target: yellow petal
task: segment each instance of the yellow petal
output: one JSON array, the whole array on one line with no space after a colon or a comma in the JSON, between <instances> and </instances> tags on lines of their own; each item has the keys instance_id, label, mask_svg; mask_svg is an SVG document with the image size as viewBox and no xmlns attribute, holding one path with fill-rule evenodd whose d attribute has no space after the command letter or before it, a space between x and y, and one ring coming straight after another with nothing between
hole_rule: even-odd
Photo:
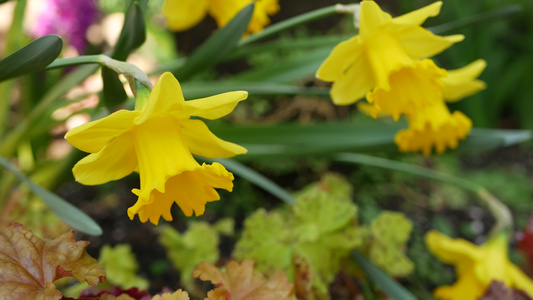
<instances>
[{"instance_id":1,"label":"yellow petal","mask_svg":"<svg viewBox=\"0 0 533 300\"><path fill-rule=\"evenodd\" d=\"M437 299L448 300L476 300L480 298L483 294L486 288L486 286L481 285L471 271L462 275L457 281L457 282L450 286L445 286L439 287L434 291L434 295Z\"/></svg>"},{"instance_id":2,"label":"yellow petal","mask_svg":"<svg viewBox=\"0 0 533 300\"><path fill-rule=\"evenodd\" d=\"M476 79L483 71L486 67L486 63L483 59L479 59L462 68L455 70L449 70L446 77L441 80L444 85L443 95L447 102L454 102L483 90L486 87L484 82Z\"/></svg>"},{"instance_id":3,"label":"yellow petal","mask_svg":"<svg viewBox=\"0 0 533 300\"><path fill-rule=\"evenodd\" d=\"M137 166L137 160L130 135L127 133L116 138L98 152L87 156L79 161L73 168L73 174L77 181L85 185L96 185L123 178L133 172Z\"/></svg>"},{"instance_id":4,"label":"yellow petal","mask_svg":"<svg viewBox=\"0 0 533 300\"><path fill-rule=\"evenodd\" d=\"M193 154L208 158L226 158L241 154L244 154L248 151L243 147L239 145L222 140L215 136L201 120L182 120L180 123L183 134L183 140Z\"/></svg>"},{"instance_id":5,"label":"yellow petal","mask_svg":"<svg viewBox=\"0 0 533 300\"><path fill-rule=\"evenodd\" d=\"M463 239L452 239L445 235L431 229L425 236L425 243L430 251L443 262L456 265L467 265L472 263L480 254L480 250L473 244Z\"/></svg>"},{"instance_id":6,"label":"yellow petal","mask_svg":"<svg viewBox=\"0 0 533 300\"><path fill-rule=\"evenodd\" d=\"M142 223L148 220L154 224L157 225L161 216L168 221L172 221L171 206L176 202L186 216L191 216L193 211L197 217L205 212L205 203L219 200L220 198L215 188L219 188L232 191L233 185L233 174L229 172L219 163L214 163L208 166L204 163L202 166L198 165L195 169L183 172L168 179L164 193L154 190L149 199L140 197L135 205L128 209L128 215L132 220L137 213ZM139 190L132 191L139 195Z\"/></svg>"},{"instance_id":7,"label":"yellow petal","mask_svg":"<svg viewBox=\"0 0 533 300\"><path fill-rule=\"evenodd\" d=\"M355 36L346 41L339 43L332 51L316 72L316 77L324 81L331 82L338 80L346 71L352 65L355 60L360 60L362 51L360 36Z\"/></svg>"},{"instance_id":8,"label":"yellow petal","mask_svg":"<svg viewBox=\"0 0 533 300\"><path fill-rule=\"evenodd\" d=\"M201 21L205 16L207 12L209 4L209 0L166 0L163 5L162 10L163 15L167 21L167 27L172 30L177 31L181 31L189 29Z\"/></svg>"},{"instance_id":9,"label":"yellow petal","mask_svg":"<svg viewBox=\"0 0 533 300\"><path fill-rule=\"evenodd\" d=\"M184 111L189 115L201 117L207 119L218 119L232 112L238 103L246 99L249 93L245 91L235 91L216 95L200 99L185 101Z\"/></svg>"},{"instance_id":10,"label":"yellow petal","mask_svg":"<svg viewBox=\"0 0 533 300\"><path fill-rule=\"evenodd\" d=\"M422 151L425 156L429 156L434 147L437 153L442 154L448 148L453 149L457 147L458 141L464 139L470 131L472 127L472 123L470 119L460 112L456 111L452 114L447 110L438 110L433 114L427 114L423 113L419 116L409 118L410 125L407 130L400 130L395 137L395 141L401 152L413 152Z\"/></svg>"},{"instance_id":11,"label":"yellow petal","mask_svg":"<svg viewBox=\"0 0 533 300\"><path fill-rule=\"evenodd\" d=\"M184 103L185 102L180 84L171 72L166 72L162 74L151 92L148 102L142 111L141 115L135 119L135 124L140 124L152 117L167 114L173 111L182 111Z\"/></svg>"},{"instance_id":12,"label":"yellow petal","mask_svg":"<svg viewBox=\"0 0 533 300\"><path fill-rule=\"evenodd\" d=\"M132 128L134 124L133 121L140 113L134 111L120 110L113 113L108 116L98 120L92 121L72 129L64 136L66 140L75 147L85 152L95 153L101 150L106 144L119 135Z\"/></svg>"},{"instance_id":13,"label":"yellow petal","mask_svg":"<svg viewBox=\"0 0 533 300\"><path fill-rule=\"evenodd\" d=\"M376 115L382 112L382 111L390 115L397 121L401 114L414 115L421 114L420 111L439 102L442 102L441 84L440 79L446 75L446 71L437 67L430 59L414 62L409 66L403 67L389 75L387 80L390 89L381 88L377 88L366 96L369 103L375 104L375 108L372 113Z\"/></svg>"},{"instance_id":14,"label":"yellow petal","mask_svg":"<svg viewBox=\"0 0 533 300\"><path fill-rule=\"evenodd\" d=\"M136 126L131 132L138 162L138 170L140 177L141 194L140 197L148 199L152 191L156 189L163 193L165 192L165 184L169 178L187 170L194 170L199 165L192 156L183 139L179 123L171 116L164 116L157 118L150 118L140 126Z\"/></svg>"},{"instance_id":15,"label":"yellow petal","mask_svg":"<svg viewBox=\"0 0 533 300\"><path fill-rule=\"evenodd\" d=\"M511 284L511 288L515 288L526 292L529 296L533 298L533 282L531 278L530 278L522 272L519 268L514 265L510 263L509 262L508 270L508 274L510 278Z\"/></svg>"},{"instance_id":16,"label":"yellow petal","mask_svg":"<svg viewBox=\"0 0 533 300\"><path fill-rule=\"evenodd\" d=\"M440 10L442 5L442 1L438 1L424 7L395 18L391 21L394 23L401 24L420 25L424 23L427 18L437 16L440 12Z\"/></svg>"},{"instance_id":17,"label":"yellow petal","mask_svg":"<svg viewBox=\"0 0 533 300\"><path fill-rule=\"evenodd\" d=\"M436 35L425 29L417 26L395 26L393 29L402 46L411 58L415 59L419 59L431 57L445 50L454 44L464 39L464 35L455 35L443 37Z\"/></svg>"},{"instance_id":18,"label":"yellow petal","mask_svg":"<svg viewBox=\"0 0 533 300\"><path fill-rule=\"evenodd\" d=\"M374 79L376 87L387 90L390 89L389 77L391 73L396 71L404 67L410 66L414 63L412 59L405 50L397 36L392 32L383 31L365 39L365 48L363 56L368 60L368 63L371 67L371 73ZM369 76L366 74L360 74L360 76Z\"/></svg>"},{"instance_id":19,"label":"yellow petal","mask_svg":"<svg viewBox=\"0 0 533 300\"><path fill-rule=\"evenodd\" d=\"M253 15L248 27L248 32L252 33L256 33L262 31L264 27L270 24L270 20L269 16L276 14L280 8L277 0L256 0Z\"/></svg>"},{"instance_id":20,"label":"yellow petal","mask_svg":"<svg viewBox=\"0 0 533 300\"><path fill-rule=\"evenodd\" d=\"M210 0L209 10L209 14L214 18L219 28L224 26L244 7L252 2L252 0Z\"/></svg>"},{"instance_id":21,"label":"yellow petal","mask_svg":"<svg viewBox=\"0 0 533 300\"><path fill-rule=\"evenodd\" d=\"M337 105L348 105L354 103L364 97L365 94L373 88L375 82L371 74L372 71L369 64L364 58L361 58L356 60L347 72L343 76L333 83L330 93L333 102Z\"/></svg>"},{"instance_id":22,"label":"yellow petal","mask_svg":"<svg viewBox=\"0 0 533 300\"><path fill-rule=\"evenodd\" d=\"M366 0L361 2L360 9L360 17L359 21L360 35L364 36L372 34L393 19L388 13L383 12L379 6L374 1Z\"/></svg>"}]
</instances>

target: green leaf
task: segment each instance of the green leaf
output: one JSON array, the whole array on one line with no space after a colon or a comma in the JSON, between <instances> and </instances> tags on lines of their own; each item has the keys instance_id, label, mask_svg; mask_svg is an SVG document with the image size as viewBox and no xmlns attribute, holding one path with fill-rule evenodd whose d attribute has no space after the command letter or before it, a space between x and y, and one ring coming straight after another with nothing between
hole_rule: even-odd
<instances>
[{"instance_id":1,"label":"green leaf","mask_svg":"<svg viewBox=\"0 0 533 300\"><path fill-rule=\"evenodd\" d=\"M106 67L102 67L101 73L103 82L103 100L106 107L111 111L117 106L123 103L127 99L127 95L124 89L123 84L115 71L113 71Z\"/></svg>"},{"instance_id":2,"label":"green leaf","mask_svg":"<svg viewBox=\"0 0 533 300\"><path fill-rule=\"evenodd\" d=\"M47 190L36 184L13 166L7 159L0 157L0 164L16 176L29 187L31 191L41 198L60 219L76 230L90 235L97 236L102 235L102 230L98 224L83 212L70 203Z\"/></svg>"},{"instance_id":3,"label":"green leaf","mask_svg":"<svg viewBox=\"0 0 533 300\"><path fill-rule=\"evenodd\" d=\"M414 265L406 256L403 251L409 238L410 233L412 229L412 223L401 213L385 211L381 213L377 218L372 221L369 232L371 235L369 243L369 256L371 260L390 275L396 277L403 277L407 276L413 271Z\"/></svg>"},{"instance_id":4,"label":"green leaf","mask_svg":"<svg viewBox=\"0 0 533 300\"><path fill-rule=\"evenodd\" d=\"M131 52L142 45L146 39L146 28L141 5L144 4L134 0L131 3L125 16L124 24L115 48L111 57L118 60L125 61Z\"/></svg>"},{"instance_id":5,"label":"green leaf","mask_svg":"<svg viewBox=\"0 0 533 300\"><path fill-rule=\"evenodd\" d=\"M149 282L136 274L138 270L138 264L134 254L131 249L130 245L126 244L119 244L114 247L105 244L101 250L98 261L102 266L106 273L108 283L126 289L136 287L141 290L147 289L149 285Z\"/></svg>"},{"instance_id":6,"label":"green leaf","mask_svg":"<svg viewBox=\"0 0 533 300\"><path fill-rule=\"evenodd\" d=\"M236 76L230 78L230 80L241 81L258 81L282 83L294 82L306 78L314 78L314 75L322 63L327 57L334 46L321 48L313 51L307 51L297 56L288 58L281 60L275 64L264 67L257 68L250 71L244 72Z\"/></svg>"},{"instance_id":7,"label":"green leaf","mask_svg":"<svg viewBox=\"0 0 533 300\"><path fill-rule=\"evenodd\" d=\"M281 212L267 212L261 209L245 220L243 233L235 248L234 256L239 259L249 258L257 262L257 268L266 272L271 272L280 267L292 281L297 275L302 264L308 270L306 274L315 274L304 279L308 285L305 292L323 296L327 295L329 285L341 266L341 260L349 256L351 251L362 243L362 237L356 224L356 206L343 195L339 197L339 191L329 190L337 186L327 186L323 181L315 185L319 188L306 188L305 192L300 195L294 209ZM343 193L346 189L341 185Z\"/></svg>"},{"instance_id":8,"label":"green leaf","mask_svg":"<svg viewBox=\"0 0 533 300\"><path fill-rule=\"evenodd\" d=\"M208 82L187 82L182 84L183 92L185 99L195 99L202 98L226 92L238 90L245 90L251 95L302 95L329 96L329 89L327 88L306 87L270 82L250 82L222 80L224 81Z\"/></svg>"},{"instance_id":9,"label":"green leaf","mask_svg":"<svg viewBox=\"0 0 533 300\"><path fill-rule=\"evenodd\" d=\"M235 247L233 256L239 260L247 258L253 259L256 263L256 268L264 272L272 273L277 269L283 269L291 282L294 277L293 256L293 242L294 238L291 231L287 227L284 216L276 212L267 213L265 209L259 209L245 220L242 235Z\"/></svg>"},{"instance_id":10,"label":"green leaf","mask_svg":"<svg viewBox=\"0 0 533 300\"><path fill-rule=\"evenodd\" d=\"M215 64L226 56L231 51L235 48L238 42L246 31L254 10L254 2L245 7L226 25L218 30L191 55L186 61L184 65L174 70L170 70L178 80L182 81L188 78L195 73Z\"/></svg>"},{"instance_id":11,"label":"green leaf","mask_svg":"<svg viewBox=\"0 0 533 300\"><path fill-rule=\"evenodd\" d=\"M159 238L160 243L166 248L169 258L176 269L180 271L181 275L181 280L186 286L190 287L193 281L192 272L198 265L201 262L215 263L219 257L218 247L219 241L218 233L206 222L191 222L187 231L183 234L168 226L164 227Z\"/></svg>"},{"instance_id":12,"label":"green leaf","mask_svg":"<svg viewBox=\"0 0 533 300\"><path fill-rule=\"evenodd\" d=\"M352 256L366 274L375 284L379 286L384 293L389 297L395 300L416 300L416 298L407 290L397 282L390 277L384 272L374 265L366 258L362 255L356 251L352 251Z\"/></svg>"},{"instance_id":13,"label":"green leaf","mask_svg":"<svg viewBox=\"0 0 533 300\"><path fill-rule=\"evenodd\" d=\"M47 35L37 39L0 61L0 81L2 81L28 73L36 72L42 70L55 59L59 56L62 48L62 39L57 35Z\"/></svg>"},{"instance_id":14,"label":"green leaf","mask_svg":"<svg viewBox=\"0 0 533 300\"><path fill-rule=\"evenodd\" d=\"M397 131L403 128L404 122L377 122L373 121L359 123L337 122L306 124L260 125L220 126L210 128L214 133L221 138L241 145L248 149L247 155L236 157L237 160L249 160L267 156L308 155L331 155L335 153L348 151L359 152L398 152L397 147L394 143L394 137ZM526 130L504 130L474 129L465 141L460 142L458 148L454 151L472 153L478 153L523 142L531 138L531 132Z\"/></svg>"}]
</instances>

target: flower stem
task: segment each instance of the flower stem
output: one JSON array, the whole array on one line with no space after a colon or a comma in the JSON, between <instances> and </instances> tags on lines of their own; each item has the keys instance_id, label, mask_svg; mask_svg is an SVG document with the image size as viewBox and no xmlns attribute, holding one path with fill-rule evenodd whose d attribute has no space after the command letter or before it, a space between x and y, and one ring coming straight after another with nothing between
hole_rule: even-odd
<instances>
[{"instance_id":1,"label":"flower stem","mask_svg":"<svg viewBox=\"0 0 533 300\"><path fill-rule=\"evenodd\" d=\"M135 87L133 80L137 80L147 87L151 90L152 86L150 81L145 73L140 70L137 66L129 63L113 59L105 55L101 54L99 55L90 55L67 58L57 59L49 65L48 65L46 69L62 68L86 64L97 64L108 67L110 69L125 76L134 91Z\"/></svg>"},{"instance_id":2,"label":"flower stem","mask_svg":"<svg viewBox=\"0 0 533 300\"><path fill-rule=\"evenodd\" d=\"M496 223L491 231L491 235L495 235L503 231L507 231L511 230L513 221L511 213L508 207L501 202L484 187L473 182L448 174L421 167L414 165L366 155L351 153L341 153L334 157L335 160L340 161L373 166L403 172L454 185L470 191L477 195L489 209L496 221Z\"/></svg>"},{"instance_id":3,"label":"flower stem","mask_svg":"<svg viewBox=\"0 0 533 300\"><path fill-rule=\"evenodd\" d=\"M263 39L296 26L310 22L319 19L332 15L338 12L336 4L299 15L267 27L260 32L252 35L242 40L238 43L238 47L246 46L247 45Z\"/></svg>"}]
</instances>

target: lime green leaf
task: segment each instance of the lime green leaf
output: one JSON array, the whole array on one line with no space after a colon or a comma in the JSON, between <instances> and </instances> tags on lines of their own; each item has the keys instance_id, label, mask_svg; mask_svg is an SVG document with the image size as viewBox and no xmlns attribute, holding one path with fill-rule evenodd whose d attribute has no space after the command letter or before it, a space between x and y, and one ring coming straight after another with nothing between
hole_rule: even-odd
<instances>
[{"instance_id":1,"label":"lime green leaf","mask_svg":"<svg viewBox=\"0 0 533 300\"><path fill-rule=\"evenodd\" d=\"M235 220L232 218L223 218L218 221L213 225L213 229L220 234L226 235L231 237L234 233Z\"/></svg>"},{"instance_id":2,"label":"lime green leaf","mask_svg":"<svg viewBox=\"0 0 533 300\"><path fill-rule=\"evenodd\" d=\"M299 193L298 192L298 197L305 197L307 194L314 195L318 193L326 193L342 201L351 202L353 191L353 187L345 178L338 174L334 173L326 173L321 179L318 183L311 184L306 187Z\"/></svg>"},{"instance_id":3,"label":"lime green leaf","mask_svg":"<svg viewBox=\"0 0 533 300\"><path fill-rule=\"evenodd\" d=\"M257 262L257 269L267 272L273 272L277 267L285 271L291 281L299 274L303 261L309 274L315 274L311 284L312 288L304 289L323 296L327 294L329 285L340 268L341 260L349 256L350 252L362 243L362 237L356 225L356 207L352 202L346 200L351 196L343 194L352 190L346 188L346 182L329 186L322 182L331 182L331 178L315 185L318 188L308 188L299 196L296 204L293 209L282 213L274 212L267 213L262 209L251 216L245 221L243 233L235 248L234 255L237 259L249 258ZM328 190L336 185L341 187L340 197L338 191Z\"/></svg>"},{"instance_id":4,"label":"lime green leaf","mask_svg":"<svg viewBox=\"0 0 533 300\"><path fill-rule=\"evenodd\" d=\"M301 242L316 242L320 236L330 234L343 228L348 226L355 221L356 212L356 208L352 203L338 200L325 191L317 189L313 193L308 193L300 196L294 208L295 222L295 232Z\"/></svg>"},{"instance_id":5,"label":"lime green leaf","mask_svg":"<svg viewBox=\"0 0 533 300\"><path fill-rule=\"evenodd\" d=\"M55 59L59 56L62 48L62 39L57 35L46 35L35 40L7 57L0 61L0 81L16 77L28 73L36 72L42 70Z\"/></svg>"},{"instance_id":6,"label":"lime green leaf","mask_svg":"<svg viewBox=\"0 0 533 300\"><path fill-rule=\"evenodd\" d=\"M352 251L352 256L359 265L373 282L380 287L383 292L389 297L395 300L416 300L416 298L407 290L397 282L395 281L384 272L374 265L363 256L356 251Z\"/></svg>"},{"instance_id":7,"label":"lime green leaf","mask_svg":"<svg viewBox=\"0 0 533 300\"><path fill-rule=\"evenodd\" d=\"M43 240L39 238L21 224L16 223L0 231L0 265L3 266L0 278L0 299L59 299L63 297L52 282L65 277L73 277L80 282L85 281L91 285L95 285L105 280L105 273L94 258L90 257L85 250L89 243L85 241L74 241L72 230L53 240Z\"/></svg>"},{"instance_id":8,"label":"lime green leaf","mask_svg":"<svg viewBox=\"0 0 533 300\"><path fill-rule=\"evenodd\" d=\"M187 60L185 64L174 70L170 70L178 80L182 81L188 78L195 73L215 64L226 56L229 52L235 48L237 43L241 38L247 29L253 13L254 7L254 2L245 7L226 25L218 30L191 55Z\"/></svg>"},{"instance_id":9,"label":"lime green leaf","mask_svg":"<svg viewBox=\"0 0 533 300\"><path fill-rule=\"evenodd\" d=\"M236 259L241 260L249 258L255 261L258 269L271 274L275 269L281 269L285 271L290 281L294 276L294 270L292 265L293 253L293 235L290 231L281 214L274 212L267 213L264 209L260 209L245 220L242 236L237 243L233 255Z\"/></svg>"},{"instance_id":10,"label":"lime green leaf","mask_svg":"<svg viewBox=\"0 0 533 300\"><path fill-rule=\"evenodd\" d=\"M162 232L159 238L160 243L166 248L169 257L175 268L181 272L181 279L184 284L190 286L192 283L192 272L200 262L204 262L215 263L219 256L218 247L219 241L219 237L216 231L206 222L191 222L187 231L183 234L170 227L165 227Z\"/></svg>"},{"instance_id":11,"label":"lime green leaf","mask_svg":"<svg viewBox=\"0 0 533 300\"><path fill-rule=\"evenodd\" d=\"M141 46L144 42L146 38L146 28L141 5L147 5L136 0L132 0L130 5L126 14L124 24L115 48L111 57L118 60L125 61L126 59L133 50Z\"/></svg>"},{"instance_id":12,"label":"lime green leaf","mask_svg":"<svg viewBox=\"0 0 533 300\"><path fill-rule=\"evenodd\" d=\"M36 184L18 170L4 158L0 156L0 165L10 171L29 187L31 191L41 198L60 219L73 228L79 231L90 235L97 236L102 235L102 230L98 224L83 212L63 199Z\"/></svg>"},{"instance_id":13,"label":"lime green leaf","mask_svg":"<svg viewBox=\"0 0 533 300\"><path fill-rule=\"evenodd\" d=\"M370 231L371 239L368 253L371 260L390 275L396 277L404 277L408 275L413 271L414 265L406 256L403 251L412 229L412 223L402 213L390 212L383 212L373 221L370 227Z\"/></svg>"},{"instance_id":14,"label":"lime green leaf","mask_svg":"<svg viewBox=\"0 0 533 300\"><path fill-rule=\"evenodd\" d=\"M136 275L138 268L138 264L134 255L131 250L130 245L126 244L120 244L113 247L106 245L101 249L100 255L98 261L103 267L107 274L109 283L120 287L124 289L128 289L132 287L136 287L142 290L148 289L149 283L147 280Z\"/></svg>"}]
</instances>

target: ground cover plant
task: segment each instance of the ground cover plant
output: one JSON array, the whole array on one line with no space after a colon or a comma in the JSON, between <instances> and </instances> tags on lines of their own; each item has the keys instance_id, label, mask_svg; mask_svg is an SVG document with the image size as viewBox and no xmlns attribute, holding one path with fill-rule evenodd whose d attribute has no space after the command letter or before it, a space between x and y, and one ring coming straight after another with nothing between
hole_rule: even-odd
<instances>
[{"instance_id":1,"label":"ground cover plant","mask_svg":"<svg viewBox=\"0 0 533 300\"><path fill-rule=\"evenodd\" d=\"M70 1L0 0L0 77L0 299L510 299L533 299L532 162L527 80L531 64L526 32L532 7L528 2L468 4L458 1L364 1L348 3L274 0L184 0Z\"/></svg>"}]
</instances>

